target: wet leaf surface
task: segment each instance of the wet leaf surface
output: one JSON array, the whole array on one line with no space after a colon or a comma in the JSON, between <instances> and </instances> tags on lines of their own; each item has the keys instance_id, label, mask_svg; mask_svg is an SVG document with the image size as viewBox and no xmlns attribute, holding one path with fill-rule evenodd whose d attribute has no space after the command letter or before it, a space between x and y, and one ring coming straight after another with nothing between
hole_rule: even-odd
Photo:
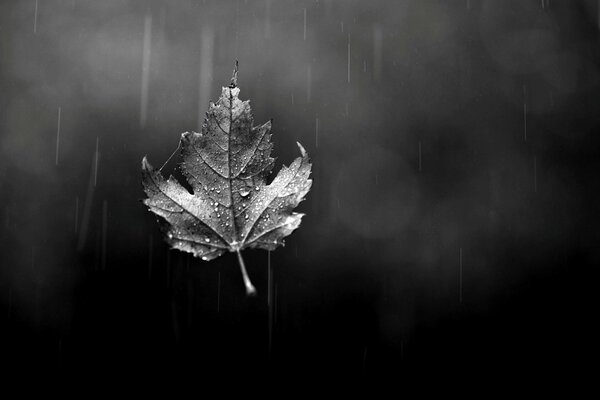
<instances>
[{"instance_id":1,"label":"wet leaf surface","mask_svg":"<svg viewBox=\"0 0 600 400\"><path fill-rule=\"evenodd\" d=\"M310 190L312 181L309 177L312 168L308 155L302 146L298 143L301 155L289 167L283 166L271 182L267 183L273 167L271 132L271 121L254 127L249 100L240 101L236 69L231 85L222 88L221 96L216 103L211 103L200 133L186 132L182 134L180 143L182 159L180 169L193 190L191 194L172 175L166 180L159 170L154 169L145 156L142 162L142 184L147 196L144 202L152 212L160 217L166 240L172 248L187 252L206 261L214 259L229 251L237 253L248 293L255 291L246 275L240 251L246 248L273 250L284 243L283 239L294 231L300 225L303 214L293 211Z\"/></svg>"}]
</instances>

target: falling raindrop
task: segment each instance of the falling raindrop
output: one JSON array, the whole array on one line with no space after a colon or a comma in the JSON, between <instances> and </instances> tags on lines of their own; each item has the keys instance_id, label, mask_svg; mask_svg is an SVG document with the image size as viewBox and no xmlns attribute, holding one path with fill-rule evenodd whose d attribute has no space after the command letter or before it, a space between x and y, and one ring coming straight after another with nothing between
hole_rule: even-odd
<instances>
[{"instance_id":1,"label":"falling raindrop","mask_svg":"<svg viewBox=\"0 0 600 400\"><path fill-rule=\"evenodd\" d=\"M274 288L274 298L273 311L274 319L273 324L276 325L277 323L277 314L278 294L278 287L277 283L275 283Z\"/></svg>"},{"instance_id":2,"label":"falling raindrop","mask_svg":"<svg viewBox=\"0 0 600 400\"><path fill-rule=\"evenodd\" d=\"M107 209L107 202L108 201L104 200L102 210L102 243L101 247L102 251L101 256L101 262L102 270L106 270L107 242L107 216L108 218Z\"/></svg>"},{"instance_id":3,"label":"falling raindrop","mask_svg":"<svg viewBox=\"0 0 600 400\"><path fill-rule=\"evenodd\" d=\"M303 40L306 41L307 27L307 10L308 9L304 8L304 25L303 36Z\"/></svg>"},{"instance_id":4,"label":"falling raindrop","mask_svg":"<svg viewBox=\"0 0 600 400\"><path fill-rule=\"evenodd\" d=\"M9 287L8 298L7 317L7 319L11 320L10 319L10 318L12 310L12 287Z\"/></svg>"},{"instance_id":5,"label":"falling raindrop","mask_svg":"<svg viewBox=\"0 0 600 400\"><path fill-rule=\"evenodd\" d=\"M527 141L527 104L526 100L527 96L527 89L525 85L523 85L523 115L524 121L523 119L524 127L524 141Z\"/></svg>"},{"instance_id":6,"label":"falling raindrop","mask_svg":"<svg viewBox=\"0 0 600 400\"><path fill-rule=\"evenodd\" d=\"M347 82L350 83L350 66L351 50L350 33L348 33L347 52Z\"/></svg>"},{"instance_id":7,"label":"falling raindrop","mask_svg":"<svg viewBox=\"0 0 600 400\"><path fill-rule=\"evenodd\" d=\"M187 283L187 300L189 307L188 305L187 312L187 323L188 327L192 326L193 319L194 315L194 288L193 281L189 280ZM189 269L189 256L188 258L188 271Z\"/></svg>"},{"instance_id":8,"label":"falling raindrop","mask_svg":"<svg viewBox=\"0 0 600 400\"><path fill-rule=\"evenodd\" d=\"M166 274L166 278L165 281L167 289L170 288L171 284L170 285L171 279L171 252L167 249L166 256L166 266L165 270Z\"/></svg>"},{"instance_id":9,"label":"falling raindrop","mask_svg":"<svg viewBox=\"0 0 600 400\"><path fill-rule=\"evenodd\" d=\"M459 304L462 304L463 297L462 294L462 288L463 284L462 280L463 276L463 255L462 248L463 247L459 248Z\"/></svg>"},{"instance_id":10,"label":"falling raindrop","mask_svg":"<svg viewBox=\"0 0 600 400\"><path fill-rule=\"evenodd\" d=\"M270 39L271 35L271 0L266 0L265 8L265 29L264 33L266 39Z\"/></svg>"},{"instance_id":11,"label":"falling raindrop","mask_svg":"<svg viewBox=\"0 0 600 400\"><path fill-rule=\"evenodd\" d=\"M533 157L533 163L534 181L534 192L537 193L537 160L535 154Z\"/></svg>"},{"instance_id":12,"label":"falling raindrop","mask_svg":"<svg viewBox=\"0 0 600 400\"><path fill-rule=\"evenodd\" d=\"M380 80L382 67L382 57L383 53L382 49L383 45L383 31L380 25L374 25L373 28L373 76L375 81L377 82Z\"/></svg>"},{"instance_id":13,"label":"falling raindrop","mask_svg":"<svg viewBox=\"0 0 600 400\"><path fill-rule=\"evenodd\" d=\"M525 108L523 109L524 115L524 141L527 141L527 105L524 101L523 107Z\"/></svg>"},{"instance_id":14,"label":"falling raindrop","mask_svg":"<svg viewBox=\"0 0 600 400\"><path fill-rule=\"evenodd\" d=\"M96 144L95 156L94 169L94 188L97 184L98 167L100 154L99 151L99 138L97 135Z\"/></svg>"},{"instance_id":15,"label":"falling raindrop","mask_svg":"<svg viewBox=\"0 0 600 400\"><path fill-rule=\"evenodd\" d=\"M422 170L422 150L421 141L419 141L418 144L418 171L421 172Z\"/></svg>"},{"instance_id":16,"label":"falling raindrop","mask_svg":"<svg viewBox=\"0 0 600 400\"><path fill-rule=\"evenodd\" d=\"M148 251L148 279L150 282L152 275L152 271L153 251L153 239L152 235L149 235L149 239L148 246L149 244Z\"/></svg>"},{"instance_id":17,"label":"falling raindrop","mask_svg":"<svg viewBox=\"0 0 600 400\"><path fill-rule=\"evenodd\" d=\"M60 138L61 118L61 107L58 107L57 127L56 140L56 150L55 165L58 165L59 159L59 150Z\"/></svg>"},{"instance_id":18,"label":"falling raindrop","mask_svg":"<svg viewBox=\"0 0 600 400\"><path fill-rule=\"evenodd\" d=\"M307 79L306 84L307 90L306 88L307 96L307 103L310 103L311 101L311 94L312 74L312 68L310 64L307 67Z\"/></svg>"},{"instance_id":19,"label":"falling raindrop","mask_svg":"<svg viewBox=\"0 0 600 400\"><path fill-rule=\"evenodd\" d=\"M77 247L78 251L82 251L85 245L90 218L94 192L95 186L96 157L94 153L94 157L92 157L92 164L90 170L90 176L84 204L83 217L81 225L81 229L79 231L79 235ZM76 200L76 208L78 208L78 197Z\"/></svg>"},{"instance_id":20,"label":"falling raindrop","mask_svg":"<svg viewBox=\"0 0 600 400\"><path fill-rule=\"evenodd\" d=\"M38 328L41 323L41 281L39 280L38 279L35 285L35 318L36 324ZM35 259L35 255L34 250L36 250L32 248L32 268L34 265Z\"/></svg>"},{"instance_id":21,"label":"falling raindrop","mask_svg":"<svg viewBox=\"0 0 600 400\"><path fill-rule=\"evenodd\" d=\"M272 348L273 326L273 310L272 287L273 283L271 263L271 251L267 250L267 264L268 268L267 272L268 282L268 294L267 298L268 314L268 320L269 342L269 357L271 356Z\"/></svg>"},{"instance_id":22,"label":"falling raindrop","mask_svg":"<svg viewBox=\"0 0 600 400\"><path fill-rule=\"evenodd\" d=\"M34 20L34 25L33 29L34 35L37 31L37 24L38 6L38 0L36 0L35 3Z\"/></svg>"},{"instance_id":23,"label":"falling raindrop","mask_svg":"<svg viewBox=\"0 0 600 400\"><path fill-rule=\"evenodd\" d=\"M142 55L142 77L141 86L140 119L140 127L143 129L146 123L147 117L148 97L150 69L151 45L152 16L149 10L145 16L144 23L143 52Z\"/></svg>"},{"instance_id":24,"label":"falling raindrop","mask_svg":"<svg viewBox=\"0 0 600 400\"><path fill-rule=\"evenodd\" d=\"M178 316L177 305L175 299L171 299L171 324L172 326L174 339L176 343L179 342L180 334L179 320Z\"/></svg>"},{"instance_id":25,"label":"falling raindrop","mask_svg":"<svg viewBox=\"0 0 600 400\"><path fill-rule=\"evenodd\" d=\"M315 119L315 147L319 148L318 147L318 143L319 125L319 121L318 114Z\"/></svg>"}]
</instances>

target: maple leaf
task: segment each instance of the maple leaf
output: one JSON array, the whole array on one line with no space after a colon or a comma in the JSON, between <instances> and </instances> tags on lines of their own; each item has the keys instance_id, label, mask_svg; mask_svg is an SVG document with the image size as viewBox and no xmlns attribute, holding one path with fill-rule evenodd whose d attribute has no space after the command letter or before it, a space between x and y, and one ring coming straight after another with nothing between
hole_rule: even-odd
<instances>
[{"instance_id":1,"label":"maple leaf","mask_svg":"<svg viewBox=\"0 0 600 400\"><path fill-rule=\"evenodd\" d=\"M192 189L192 194L172 176L165 180L160 171L153 168L145 156L142 161L142 184L147 197L143 202L154 213L162 218L161 222L166 240L172 248L187 252L206 261L212 260L227 252L236 252L247 293L253 295L256 291L247 274L241 252L244 248L256 248L272 250L284 244L283 239L299 227L303 214L292 211L311 189L311 164L304 148L297 142L301 155L288 167L284 166L268 185L267 181L275 160L270 156L273 145L271 141L271 121L259 126L254 127L249 100L242 101L238 98L237 63L229 87L223 87L219 100L215 103L211 102L200 133L186 132L181 135L180 143L182 159L179 167Z\"/></svg>"}]
</instances>

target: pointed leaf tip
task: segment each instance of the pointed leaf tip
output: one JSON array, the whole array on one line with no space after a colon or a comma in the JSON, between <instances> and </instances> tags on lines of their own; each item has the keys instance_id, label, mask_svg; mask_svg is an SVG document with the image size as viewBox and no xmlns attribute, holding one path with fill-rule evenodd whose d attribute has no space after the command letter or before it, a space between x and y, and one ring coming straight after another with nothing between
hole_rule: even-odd
<instances>
[{"instance_id":1,"label":"pointed leaf tip","mask_svg":"<svg viewBox=\"0 0 600 400\"><path fill-rule=\"evenodd\" d=\"M296 142L300 150L302 157L306 157L307 155L307 153L304 147L298 142Z\"/></svg>"},{"instance_id":2,"label":"pointed leaf tip","mask_svg":"<svg viewBox=\"0 0 600 400\"><path fill-rule=\"evenodd\" d=\"M187 131L181 134L181 139L179 140L184 141L189 140L194 134L196 132L191 131Z\"/></svg>"},{"instance_id":3,"label":"pointed leaf tip","mask_svg":"<svg viewBox=\"0 0 600 400\"><path fill-rule=\"evenodd\" d=\"M237 87L238 66L238 60L235 61L235 66L233 71L231 81L229 86L231 87L229 88L233 88Z\"/></svg>"},{"instance_id":4,"label":"pointed leaf tip","mask_svg":"<svg viewBox=\"0 0 600 400\"><path fill-rule=\"evenodd\" d=\"M154 168L152 166L147 159L147 156L144 156L142 160L142 169L145 170L150 171Z\"/></svg>"}]
</instances>

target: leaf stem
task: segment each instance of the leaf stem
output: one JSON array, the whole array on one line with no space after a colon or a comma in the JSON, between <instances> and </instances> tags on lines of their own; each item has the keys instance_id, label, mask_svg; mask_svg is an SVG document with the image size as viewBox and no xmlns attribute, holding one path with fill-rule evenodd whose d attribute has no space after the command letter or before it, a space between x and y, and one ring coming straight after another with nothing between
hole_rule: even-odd
<instances>
[{"instance_id":1,"label":"leaf stem","mask_svg":"<svg viewBox=\"0 0 600 400\"><path fill-rule=\"evenodd\" d=\"M237 255L245 287L246 287L246 294L249 296L253 296L256 294L256 290L251 281L248 275L246 270L244 261L239 250L236 250Z\"/></svg>"}]
</instances>

